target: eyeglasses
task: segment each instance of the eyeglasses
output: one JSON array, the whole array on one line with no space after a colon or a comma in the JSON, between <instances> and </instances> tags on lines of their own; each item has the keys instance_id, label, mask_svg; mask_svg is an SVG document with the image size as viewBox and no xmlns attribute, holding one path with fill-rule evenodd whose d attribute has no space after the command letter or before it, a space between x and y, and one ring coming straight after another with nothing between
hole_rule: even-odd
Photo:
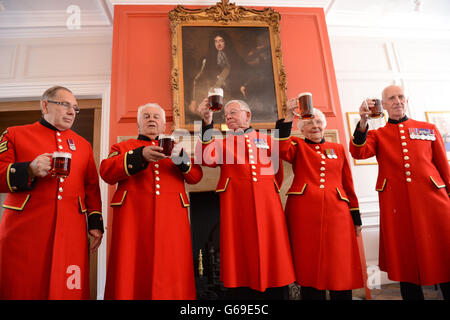
<instances>
[{"instance_id":1,"label":"eyeglasses","mask_svg":"<svg viewBox=\"0 0 450 320\"><path fill-rule=\"evenodd\" d=\"M60 105L66 108L66 109L73 108L76 114L78 114L80 112L80 108L76 105L73 105L67 102L62 102L50 100L46 100L50 103L52 103Z\"/></svg>"},{"instance_id":2,"label":"eyeglasses","mask_svg":"<svg viewBox=\"0 0 450 320\"><path fill-rule=\"evenodd\" d=\"M230 112L226 113L224 113L223 118L226 120L228 116L232 116L233 117L237 115L239 113L237 112L246 111L242 109L238 109L240 110L231 110Z\"/></svg>"}]
</instances>

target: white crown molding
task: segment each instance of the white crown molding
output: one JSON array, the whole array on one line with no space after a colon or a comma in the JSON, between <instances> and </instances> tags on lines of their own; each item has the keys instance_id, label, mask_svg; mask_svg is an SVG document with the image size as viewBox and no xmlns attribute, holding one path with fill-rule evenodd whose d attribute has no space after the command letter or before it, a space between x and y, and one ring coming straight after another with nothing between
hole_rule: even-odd
<instances>
[{"instance_id":1,"label":"white crown molding","mask_svg":"<svg viewBox=\"0 0 450 320\"><path fill-rule=\"evenodd\" d=\"M328 32L331 39L338 37L347 37L362 38L369 39L367 38L388 39L428 39L426 40L450 39L450 29L424 29L419 26L408 28L381 27L359 26L338 25L328 24L327 22Z\"/></svg>"},{"instance_id":2,"label":"white crown molding","mask_svg":"<svg viewBox=\"0 0 450 320\"><path fill-rule=\"evenodd\" d=\"M71 30L66 27L43 27L21 28L0 28L0 39L12 39L33 38L68 37L81 37L85 36L94 37L96 36L109 37L112 39L113 30L112 26L104 27L106 26L96 26L86 27L82 25L80 29Z\"/></svg>"},{"instance_id":3,"label":"white crown molding","mask_svg":"<svg viewBox=\"0 0 450 320\"><path fill-rule=\"evenodd\" d=\"M71 14L66 12L65 10L48 10L44 11L5 11L0 13L0 28L16 28L39 27L57 27L66 26L66 22ZM81 26L109 26L112 24L103 10L80 10Z\"/></svg>"},{"instance_id":4,"label":"white crown molding","mask_svg":"<svg viewBox=\"0 0 450 320\"><path fill-rule=\"evenodd\" d=\"M4 83L0 84L0 101L5 101L29 99L38 99L47 88L56 85L61 85L70 89L77 97L88 98L99 98L103 96L105 89L110 86L110 80L75 81L63 81L59 82L52 80L48 81L30 82L22 82L16 81L12 83Z\"/></svg>"},{"instance_id":5,"label":"white crown molding","mask_svg":"<svg viewBox=\"0 0 450 320\"><path fill-rule=\"evenodd\" d=\"M103 9L111 25L113 25L114 10L113 6L109 0L99 0L99 4Z\"/></svg>"},{"instance_id":6,"label":"white crown molding","mask_svg":"<svg viewBox=\"0 0 450 320\"><path fill-rule=\"evenodd\" d=\"M323 8L329 5L332 0L281 0L273 1L275 0L268 1L270 0L234 0L236 1L230 0L230 3L233 3L239 6L243 6L280 7L319 7ZM217 0L170 0L162 1L140 0L109 0L111 4L116 5L180 5L184 6L191 5L196 5L207 6L214 5L221 1Z\"/></svg>"},{"instance_id":7,"label":"white crown molding","mask_svg":"<svg viewBox=\"0 0 450 320\"><path fill-rule=\"evenodd\" d=\"M396 27L400 28L415 27L419 28L432 29L437 27L442 28L450 28L450 23L448 16L440 15L433 15L414 12L381 14L374 12L361 12L338 10L334 10L328 15L327 20L330 24L337 25L352 25L371 26Z\"/></svg>"}]
</instances>

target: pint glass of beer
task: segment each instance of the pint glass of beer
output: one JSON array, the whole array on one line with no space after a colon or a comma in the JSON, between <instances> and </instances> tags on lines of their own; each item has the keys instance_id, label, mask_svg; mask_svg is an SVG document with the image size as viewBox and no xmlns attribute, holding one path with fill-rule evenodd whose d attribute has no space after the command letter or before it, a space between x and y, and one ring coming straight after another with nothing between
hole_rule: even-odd
<instances>
[{"instance_id":1,"label":"pint glass of beer","mask_svg":"<svg viewBox=\"0 0 450 320\"><path fill-rule=\"evenodd\" d=\"M60 178L65 178L69 175L70 171L71 159L72 154L67 152L54 152L52 156L51 166L50 173L52 176Z\"/></svg>"},{"instance_id":2,"label":"pint glass of beer","mask_svg":"<svg viewBox=\"0 0 450 320\"><path fill-rule=\"evenodd\" d=\"M211 111L216 112L220 111L223 107L223 89L221 88L211 88L208 92L208 104Z\"/></svg>"},{"instance_id":3,"label":"pint glass of beer","mask_svg":"<svg viewBox=\"0 0 450 320\"><path fill-rule=\"evenodd\" d=\"M383 108L380 99L371 99L374 103L374 105L368 106L370 111L369 117L373 119L377 119L383 116Z\"/></svg>"},{"instance_id":4,"label":"pint glass of beer","mask_svg":"<svg viewBox=\"0 0 450 320\"><path fill-rule=\"evenodd\" d=\"M295 113L294 111L294 114L298 116L302 119L310 119L314 118L312 95L310 92L303 92L305 93L300 93L298 97L298 108L300 113Z\"/></svg>"},{"instance_id":5,"label":"pint glass of beer","mask_svg":"<svg viewBox=\"0 0 450 320\"><path fill-rule=\"evenodd\" d=\"M163 154L170 157L174 146L175 141L174 137L171 136L161 135L158 140L158 142L159 146L163 148L163 151L161 151Z\"/></svg>"}]
</instances>

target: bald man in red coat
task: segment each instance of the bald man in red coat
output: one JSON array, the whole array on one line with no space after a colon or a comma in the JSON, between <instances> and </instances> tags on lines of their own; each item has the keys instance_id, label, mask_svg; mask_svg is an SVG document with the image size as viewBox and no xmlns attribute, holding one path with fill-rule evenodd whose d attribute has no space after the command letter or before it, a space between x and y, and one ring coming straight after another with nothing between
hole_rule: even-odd
<instances>
[{"instance_id":1,"label":"bald man in red coat","mask_svg":"<svg viewBox=\"0 0 450 320\"><path fill-rule=\"evenodd\" d=\"M354 137L350 144L350 152L355 159L365 159L376 155L379 165L379 169L376 189L379 193L380 215L380 231L379 264L381 270L387 272L389 279L400 282L403 299L423 299L422 285L440 284L445 299L449 300L450 262L450 169L442 138L435 125L410 119L405 114L407 100L402 87L392 85L384 89L382 95L382 103L389 116L389 122L380 129L367 131L367 121L370 107L375 103L369 99L360 106L361 119L354 133Z\"/></svg>"}]
</instances>

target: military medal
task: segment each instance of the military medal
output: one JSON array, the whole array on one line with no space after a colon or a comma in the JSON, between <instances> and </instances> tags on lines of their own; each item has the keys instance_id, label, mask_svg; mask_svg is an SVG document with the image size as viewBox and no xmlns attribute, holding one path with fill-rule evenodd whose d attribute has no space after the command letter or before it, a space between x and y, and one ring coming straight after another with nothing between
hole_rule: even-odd
<instances>
[{"instance_id":1,"label":"military medal","mask_svg":"<svg viewBox=\"0 0 450 320\"><path fill-rule=\"evenodd\" d=\"M73 139L67 139L67 140L69 147L70 150L75 151L76 149L75 143Z\"/></svg>"},{"instance_id":2,"label":"military medal","mask_svg":"<svg viewBox=\"0 0 450 320\"><path fill-rule=\"evenodd\" d=\"M433 129L431 129L431 141L435 141L436 139L435 133Z\"/></svg>"},{"instance_id":3,"label":"military medal","mask_svg":"<svg viewBox=\"0 0 450 320\"><path fill-rule=\"evenodd\" d=\"M432 141L433 141L433 139L434 133L432 129L429 129L429 140Z\"/></svg>"},{"instance_id":4,"label":"military medal","mask_svg":"<svg viewBox=\"0 0 450 320\"><path fill-rule=\"evenodd\" d=\"M332 159L332 155L329 149L326 149L324 150L327 156L327 158Z\"/></svg>"},{"instance_id":5,"label":"military medal","mask_svg":"<svg viewBox=\"0 0 450 320\"><path fill-rule=\"evenodd\" d=\"M426 140L426 138L425 129L419 129L420 137L421 140Z\"/></svg>"},{"instance_id":6,"label":"military medal","mask_svg":"<svg viewBox=\"0 0 450 320\"><path fill-rule=\"evenodd\" d=\"M425 135L425 140L431 140L431 134L429 129L424 129Z\"/></svg>"},{"instance_id":7,"label":"military medal","mask_svg":"<svg viewBox=\"0 0 450 320\"><path fill-rule=\"evenodd\" d=\"M337 159L338 158L334 150L335 149L331 149L332 154L332 158Z\"/></svg>"},{"instance_id":8,"label":"military medal","mask_svg":"<svg viewBox=\"0 0 450 320\"><path fill-rule=\"evenodd\" d=\"M256 147L258 148L265 149L269 149L269 145L268 145L266 140L262 139L259 139L255 138L254 141Z\"/></svg>"},{"instance_id":9,"label":"military medal","mask_svg":"<svg viewBox=\"0 0 450 320\"><path fill-rule=\"evenodd\" d=\"M419 129L420 135L420 139L423 140L427 140L427 136L426 131L425 129Z\"/></svg>"}]
</instances>

